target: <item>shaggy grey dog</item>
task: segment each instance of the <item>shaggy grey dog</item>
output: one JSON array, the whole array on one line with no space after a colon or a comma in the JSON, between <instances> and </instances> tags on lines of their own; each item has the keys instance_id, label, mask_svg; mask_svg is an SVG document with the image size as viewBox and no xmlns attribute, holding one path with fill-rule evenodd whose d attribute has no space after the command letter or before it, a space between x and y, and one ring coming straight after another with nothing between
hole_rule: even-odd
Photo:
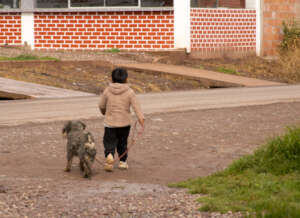
<instances>
[{"instance_id":1,"label":"shaggy grey dog","mask_svg":"<svg viewBox=\"0 0 300 218\"><path fill-rule=\"evenodd\" d=\"M72 161L74 156L78 156L80 160L79 166L84 178L88 178L91 177L92 171L92 165L95 159L96 154L96 150L94 138L90 132L85 131L86 126L83 122L79 121L68 121L64 126L62 130L63 135L67 137L67 165L65 171L70 173L71 169Z\"/></svg>"}]
</instances>

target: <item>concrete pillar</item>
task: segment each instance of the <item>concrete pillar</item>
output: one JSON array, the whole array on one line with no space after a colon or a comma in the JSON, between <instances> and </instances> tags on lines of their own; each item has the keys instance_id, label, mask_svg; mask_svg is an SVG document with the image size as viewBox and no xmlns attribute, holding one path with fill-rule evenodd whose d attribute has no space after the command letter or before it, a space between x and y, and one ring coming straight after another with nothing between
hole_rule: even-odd
<instances>
[{"instance_id":1,"label":"concrete pillar","mask_svg":"<svg viewBox=\"0 0 300 218\"><path fill-rule=\"evenodd\" d=\"M256 9L256 2L257 4L256 0L246 0L246 8L249 9Z\"/></svg>"},{"instance_id":2,"label":"concrete pillar","mask_svg":"<svg viewBox=\"0 0 300 218\"><path fill-rule=\"evenodd\" d=\"M21 9L24 10L30 10L35 8L35 6L36 0L21 0Z\"/></svg>"},{"instance_id":3,"label":"concrete pillar","mask_svg":"<svg viewBox=\"0 0 300 218\"><path fill-rule=\"evenodd\" d=\"M13 8L18 8L17 0L13 0Z\"/></svg>"},{"instance_id":4,"label":"concrete pillar","mask_svg":"<svg viewBox=\"0 0 300 218\"><path fill-rule=\"evenodd\" d=\"M34 16L33 9L35 8L35 4L36 0L22 0L21 3L21 10L26 11L30 11L28 12L22 12L21 25L22 43L27 45L34 49Z\"/></svg>"},{"instance_id":5,"label":"concrete pillar","mask_svg":"<svg viewBox=\"0 0 300 218\"><path fill-rule=\"evenodd\" d=\"M262 0L254 0L257 2L255 3L256 9L255 7L256 11L256 54L257 56L261 56L262 54L262 40L263 24L262 26L263 19L262 4Z\"/></svg>"},{"instance_id":6,"label":"concrete pillar","mask_svg":"<svg viewBox=\"0 0 300 218\"><path fill-rule=\"evenodd\" d=\"M25 44L31 47L31 49L34 49L34 13L30 12L31 13L23 12L22 13L21 24L21 28L22 44Z\"/></svg>"},{"instance_id":7,"label":"concrete pillar","mask_svg":"<svg viewBox=\"0 0 300 218\"><path fill-rule=\"evenodd\" d=\"M175 48L180 49L186 49L186 53L190 53L191 48L190 31L190 0L174 0L174 36Z\"/></svg>"}]
</instances>

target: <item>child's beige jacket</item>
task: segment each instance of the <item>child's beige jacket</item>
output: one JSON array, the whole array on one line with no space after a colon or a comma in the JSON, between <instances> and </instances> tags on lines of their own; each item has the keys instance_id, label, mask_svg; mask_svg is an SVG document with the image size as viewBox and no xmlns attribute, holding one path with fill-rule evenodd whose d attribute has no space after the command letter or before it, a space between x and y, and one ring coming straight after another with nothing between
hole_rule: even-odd
<instances>
[{"instance_id":1,"label":"child's beige jacket","mask_svg":"<svg viewBox=\"0 0 300 218\"><path fill-rule=\"evenodd\" d=\"M104 122L105 125L111 127L123 127L131 125L131 118L130 107L132 107L139 120L145 119L143 114L139 103L133 90L127 84L115 83L111 83L104 91L100 98L99 108L102 114L105 115Z\"/></svg>"}]
</instances>

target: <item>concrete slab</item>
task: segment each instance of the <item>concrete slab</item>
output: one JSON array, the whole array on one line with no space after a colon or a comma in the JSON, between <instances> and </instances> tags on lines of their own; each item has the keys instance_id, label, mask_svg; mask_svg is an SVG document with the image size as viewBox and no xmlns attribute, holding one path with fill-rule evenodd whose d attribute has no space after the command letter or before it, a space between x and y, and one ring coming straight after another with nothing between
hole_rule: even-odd
<instances>
[{"instance_id":1,"label":"concrete slab","mask_svg":"<svg viewBox=\"0 0 300 218\"><path fill-rule=\"evenodd\" d=\"M205 82L210 81L214 84L219 84L216 86L228 87L232 86L251 87L268 86L272 86L285 85L282 83L262 80L253 78L249 78L240 76L232 75L194 68L184 66L174 65L161 64L153 63L155 64L149 63L140 63L136 64L121 64L118 66L133 70L140 70L145 71L160 72L177 75L194 77Z\"/></svg>"},{"instance_id":2,"label":"concrete slab","mask_svg":"<svg viewBox=\"0 0 300 218\"><path fill-rule=\"evenodd\" d=\"M15 95L17 99L21 96L25 98L29 97L30 98L63 98L70 97L91 96L96 96L93 94L77 91L76 91L49 86L32 83L13 80L0 77L0 92L2 96L6 93L10 96L11 96Z\"/></svg>"}]
</instances>

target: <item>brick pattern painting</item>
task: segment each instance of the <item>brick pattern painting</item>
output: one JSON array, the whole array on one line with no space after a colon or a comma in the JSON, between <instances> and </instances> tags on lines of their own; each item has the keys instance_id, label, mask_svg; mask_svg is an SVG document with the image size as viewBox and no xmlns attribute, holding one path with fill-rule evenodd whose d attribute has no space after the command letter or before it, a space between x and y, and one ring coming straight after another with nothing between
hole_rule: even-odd
<instances>
[{"instance_id":1,"label":"brick pattern painting","mask_svg":"<svg viewBox=\"0 0 300 218\"><path fill-rule=\"evenodd\" d=\"M0 16L0 45L20 45L22 44L21 33L21 14L19 13L1 13Z\"/></svg>"},{"instance_id":2,"label":"brick pattern painting","mask_svg":"<svg viewBox=\"0 0 300 218\"><path fill-rule=\"evenodd\" d=\"M254 52L256 49L256 10L240 9L207 9L195 8L191 10L191 47L192 51L211 52L216 52L230 49L231 50L245 52Z\"/></svg>"},{"instance_id":3,"label":"brick pattern painting","mask_svg":"<svg viewBox=\"0 0 300 218\"><path fill-rule=\"evenodd\" d=\"M146 11L133 12L69 12L35 13L34 19L35 49L97 49L102 50L116 48L126 50L166 50L174 48L174 18L173 11L156 11L150 12Z\"/></svg>"}]
</instances>

